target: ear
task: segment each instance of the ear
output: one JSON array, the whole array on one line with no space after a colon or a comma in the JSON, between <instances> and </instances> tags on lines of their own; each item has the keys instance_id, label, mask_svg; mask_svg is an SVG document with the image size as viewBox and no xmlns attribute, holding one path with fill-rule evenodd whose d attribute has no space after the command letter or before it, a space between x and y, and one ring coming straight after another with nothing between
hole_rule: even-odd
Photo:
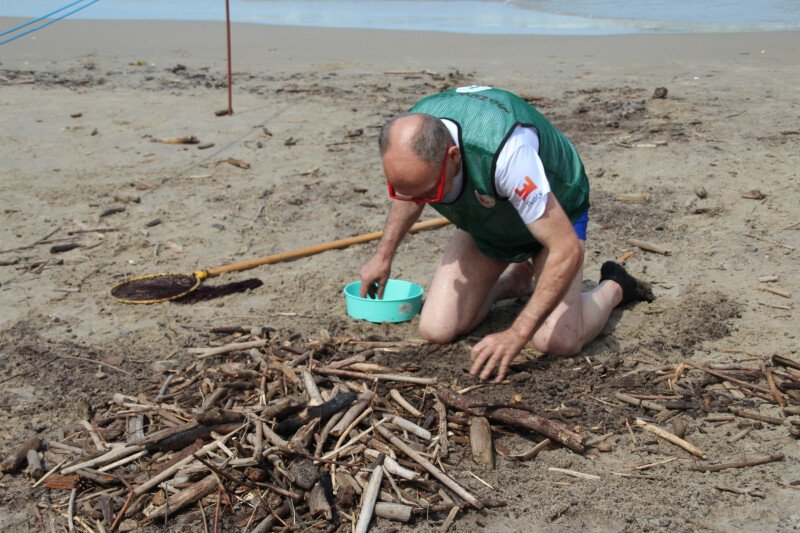
<instances>
[{"instance_id":1,"label":"ear","mask_svg":"<svg viewBox=\"0 0 800 533\"><path fill-rule=\"evenodd\" d=\"M455 145L451 145L446 152L446 157L450 159L453 162L460 162L461 156L459 148Z\"/></svg>"}]
</instances>

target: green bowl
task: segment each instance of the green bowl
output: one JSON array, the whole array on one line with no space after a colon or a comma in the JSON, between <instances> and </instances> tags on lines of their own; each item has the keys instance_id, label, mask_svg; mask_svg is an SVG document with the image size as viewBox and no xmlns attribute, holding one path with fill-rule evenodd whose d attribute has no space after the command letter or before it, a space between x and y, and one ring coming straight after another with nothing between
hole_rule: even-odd
<instances>
[{"instance_id":1,"label":"green bowl","mask_svg":"<svg viewBox=\"0 0 800 533\"><path fill-rule=\"evenodd\" d=\"M350 317L377 323L388 322L401 322L410 320L421 311L423 288L419 285L406 281L395 279L389 279L384 290L383 299L361 298L360 293L361 281L349 283L344 289L347 313Z\"/></svg>"}]
</instances>

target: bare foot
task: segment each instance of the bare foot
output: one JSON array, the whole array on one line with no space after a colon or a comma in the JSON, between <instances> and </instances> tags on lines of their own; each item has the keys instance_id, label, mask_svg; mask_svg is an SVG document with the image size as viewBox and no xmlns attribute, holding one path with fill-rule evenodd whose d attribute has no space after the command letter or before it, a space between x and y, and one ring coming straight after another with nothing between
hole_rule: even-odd
<instances>
[{"instance_id":1,"label":"bare foot","mask_svg":"<svg viewBox=\"0 0 800 533\"><path fill-rule=\"evenodd\" d=\"M498 296L497 301L531 295L534 288L533 278L534 272L533 267L530 261L525 261L520 263L513 263L503 272L498 280L498 286L502 288Z\"/></svg>"}]
</instances>

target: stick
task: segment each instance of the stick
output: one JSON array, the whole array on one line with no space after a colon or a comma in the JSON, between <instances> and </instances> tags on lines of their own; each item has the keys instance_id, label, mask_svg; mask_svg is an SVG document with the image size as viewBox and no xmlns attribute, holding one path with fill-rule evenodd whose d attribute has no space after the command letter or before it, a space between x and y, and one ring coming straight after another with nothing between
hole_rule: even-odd
<instances>
[{"instance_id":1,"label":"stick","mask_svg":"<svg viewBox=\"0 0 800 533\"><path fill-rule=\"evenodd\" d=\"M374 509L380 489L383 476L383 470L381 467L383 460L382 454L378 459L378 463L373 470L368 484L362 496L362 504L355 530L356 533L366 533L373 515Z\"/></svg>"},{"instance_id":2,"label":"stick","mask_svg":"<svg viewBox=\"0 0 800 533\"><path fill-rule=\"evenodd\" d=\"M309 406L312 407L325 403L311 373L308 370L304 369L301 371L303 382L309 397Z\"/></svg>"},{"instance_id":3,"label":"stick","mask_svg":"<svg viewBox=\"0 0 800 533\"><path fill-rule=\"evenodd\" d=\"M650 200L651 196L649 193L632 193L630 194L620 194L615 197L616 201L631 202L646 202Z\"/></svg>"},{"instance_id":4,"label":"stick","mask_svg":"<svg viewBox=\"0 0 800 533\"><path fill-rule=\"evenodd\" d=\"M651 467L658 466L660 465L669 463L674 461L677 460L677 457L671 457L671 458L653 463L651 463L636 467L636 470L640 470L639 471L651 468Z\"/></svg>"},{"instance_id":5,"label":"stick","mask_svg":"<svg viewBox=\"0 0 800 533\"><path fill-rule=\"evenodd\" d=\"M784 298L791 298L792 294L789 292L767 286L759 286L758 289L762 291L766 292L780 296Z\"/></svg>"},{"instance_id":6,"label":"stick","mask_svg":"<svg viewBox=\"0 0 800 533\"><path fill-rule=\"evenodd\" d=\"M617 392L615 395L615 398L623 402L636 406L660 412L666 410L665 406L649 400L635 398L621 392Z\"/></svg>"},{"instance_id":7,"label":"stick","mask_svg":"<svg viewBox=\"0 0 800 533\"><path fill-rule=\"evenodd\" d=\"M490 410L483 407L471 407L466 398L452 391L441 388L437 390L437 396L447 405L473 416L483 416L510 426L522 428L534 431L547 437L553 441L558 442L576 452L583 453L585 449L580 435L573 432L560 423L540 416L521 409L509 408L501 408Z\"/></svg>"},{"instance_id":8,"label":"stick","mask_svg":"<svg viewBox=\"0 0 800 533\"><path fill-rule=\"evenodd\" d=\"M780 407L784 407L785 403L786 403L783 397L780 393L774 379L771 369L767 368L765 372L768 385L772 392L773 396L779 405Z\"/></svg>"},{"instance_id":9,"label":"stick","mask_svg":"<svg viewBox=\"0 0 800 533\"><path fill-rule=\"evenodd\" d=\"M75 500L77 493L77 489L73 488L70 493L68 507L68 519L69 531L71 532L75 530L74 519L74 514Z\"/></svg>"},{"instance_id":10,"label":"stick","mask_svg":"<svg viewBox=\"0 0 800 533\"><path fill-rule=\"evenodd\" d=\"M28 472L32 479L37 480L41 478L43 474L43 467L37 451L31 448L26 455L28 467L27 468Z\"/></svg>"},{"instance_id":11,"label":"stick","mask_svg":"<svg viewBox=\"0 0 800 533\"><path fill-rule=\"evenodd\" d=\"M192 348L188 349L188 353L196 355L200 359L202 359L218 355L236 351L245 351L254 348L262 347L267 345L269 341L266 339L260 339L260 340L238 343L231 343L223 346L212 348Z\"/></svg>"},{"instance_id":12,"label":"stick","mask_svg":"<svg viewBox=\"0 0 800 533\"><path fill-rule=\"evenodd\" d=\"M705 457L705 453L701 450L690 443L670 433L655 425L648 423L641 419L637 418L635 422L636 425L675 445L680 447L692 454L703 459Z\"/></svg>"},{"instance_id":13,"label":"stick","mask_svg":"<svg viewBox=\"0 0 800 533\"><path fill-rule=\"evenodd\" d=\"M770 239L752 234L747 234L746 232L745 236L775 245L779 246L784 247L790 250L794 250L795 247Z\"/></svg>"},{"instance_id":14,"label":"stick","mask_svg":"<svg viewBox=\"0 0 800 533\"><path fill-rule=\"evenodd\" d=\"M764 493L755 488L741 488L724 486L720 485L716 485L715 488L722 491L726 491L731 492L736 494L745 495L761 498L765 497Z\"/></svg>"},{"instance_id":15,"label":"stick","mask_svg":"<svg viewBox=\"0 0 800 533\"><path fill-rule=\"evenodd\" d=\"M102 451L106 451L108 447L101 439L99 433L91 423L87 420L81 420L80 422L82 426L86 429L97 450Z\"/></svg>"},{"instance_id":16,"label":"stick","mask_svg":"<svg viewBox=\"0 0 800 533\"><path fill-rule=\"evenodd\" d=\"M63 475L70 474L82 469L94 467L98 465L104 465L106 464L139 452L145 449L145 446L141 445L131 445L120 448L112 449L111 451L99 456L80 463L74 464L59 471Z\"/></svg>"},{"instance_id":17,"label":"stick","mask_svg":"<svg viewBox=\"0 0 800 533\"><path fill-rule=\"evenodd\" d=\"M549 438L545 438L545 439L537 444L530 450L522 454L514 455L510 455L509 458L511 458L523 461L529 460L535 457L545 448L554 443Z\"/></svg>"},{"instance_id":18,"label":"stick","mask_svg":"<svg viewBox=\"0 0 800 533\"><path fill-rule=\"evenodd\" d=\"M321 459L326 460L337 456L345 450L378 427L386 421L386 419L384 419L371 426L354 437L344 445L341 445L342 441L360 421L371 413L372 409L370 408L363 412L342 434L339 440L333 450L324 455ZM319 460L318 458L314 458L315 460Z\"/></svg>"},{"instance_id":19,"label":"stick","mask_svg":"<svg viewBox=\"0 0 800 533\"><path fill-rule=\"evenodd\" d=\"M490 469L494 469L494 458L491 428L488 420L484 417L473 417L470 422L470 442L473 459L479 464L486 466Z\"/></svg>"},{"instance_id":20,"label":"stick","mask_svg":"<svg viewBox=\"0 0 800 533\"><path fill-rule=\"evenodd\" d=\"M403 478L407 480L415 480L420 477L418 473L399 464L396 460L385 454L384 459L383 466L389 473ZM368 448L363 452L367 457L376 458L383 452ZM377 443L381 441L373 441Z\"/></svg>"},{"instance_id":21,"label":"stick","mask_svg":"<svg viewBox=\"0 0 800 533\"><path fill-rule=\"evenodd\" d=\"M737 462L712 465L698 465L694 466L694 470L705 472L717 472L728 469L750 467L777 461L780 461L784 459L784 453L777 453Z\"/></svg>"},{"instance_id":22,"label":"stick","mask_svg":"<svg viewBox=\"0 0 800 533\"><path fill-rule=\"evenodd\" d=\"M740 417L749 419L756 420L775 425L784 425L784 420L779 418L773 417L759 413L731 408L731 412Z\"/></svg>"},{"instance_id":23,"label":"stick","mask_svg":"<svg viewBox=\"0 0 800 533\"><path fill-rule=\"evenodd\" d=\"M418 410L405 399L397 389L391 389L389 393L390 395L398 404L412 415L416 417L421 417L422 413Z\"/></svg>"},{"instance_id":24,"label":"stick","mask_svg":"<svg viewBox=\"0 0 800 533\"><path fill-rule=\"evenodd\" d=\"M359 417L368 407L372 401L374 394L368 390L363 392L356 402L346 411L344 415L335 426L331 429L330 434L336 437L341 436L346 434L345 429L349 427L355 419Z\"/></svg>"},{"instance_id":25,"label":"stick","mask_svg":"<svg viewBox=\"0 0 800 533\"><path fill-rule=\"evenodd\" d=\"M117 526L121 520L128 508L132 501L134 494L130 491L123 505L118 512L115 518L110 527L111 531L115 531Z\"/></svg>"},{"instance_id":26,"label":"stick","mask_svg":"<svg viewBox=\"0 0 800 533\"><path fill-rule=\"evenodd\" d=\"M554 472L565 474L574 477L584 479L593 480L597 480L601 479L600 476L579 472L572 470L565 469L553 467L549 467L548 470Z\"/></svg>"},{"instance_id":27,"label":"stick","mask_svg":"<svg viewBox=\"0 0 800 533\"><path fill-rule=\"evenodd\" d=\"M427 430L399 416L394 415L388 417L388 421L400 428L425 440L431 440L432 434Z\"/></svg>"},{"instance_id":28,"label":"stick","mask_svg":"<svg viewBox=\"0 0 800 533\"><path fill-rule=\"evenodd\" d=\"M434 408L437 414L439 430L439 435L438 435L440 447L440 457L444 458L448 456L449 452L449 446L448 431L446 415L446 409L444 403L437 397L435 397Z\"/></svg>"},{"instance_id":29,"label":"stick","mask_svg":"<svg viewBox=\"0 0 800 533\"><path fill-rule=\"evenodd\" d=\"M153 520L164 517L168 512L173 513L195 502L212 493L218 486L216 476L212 473L207 476L200 481L168 498L166 503L150 511L146 510L143 512L148 519Z\"/></svg>"},{"instance_id":30,"label":"stick","mask_svg":"<svg viewBox=\"0 0 800 533\"><path fill-rule=\"evenodd\" d=\"M447 516L440 529L440 533L447 533L454 521L457 515L460 508L459 506L453 506Z\"/></svg>"},{"instance_id":31,"label":"stick","mask_svg":"<svg viewBox=\"0 0 800 533\"><path fill-rule=\"evenodd\" d=\"M38 245L46 242L50 237L62 229L59 226L49 232L48 234L29 245L25 245L9 249L0 250L0 253L4 253L21 250L33 248Z\"/></svg>"},{"instance_id":32,"label":"stick","mask_svg":"<svg viewBox=\"0 0 800 533\"><path fill-rule=\"evenodd\" d=\"M32 436L26 440L16 449L7 456L0 465L0 472L5 473L13 473L20 469L25 463L27 459L28 450L38 450L41 445L41 441L38 436Z\"/></svg>"},{"instance_id":33,"label":"stick","mask_svg":"<svg viewBox=\"0 0 800 533\"><path fill-rule=\"evenodd\" d=\"M150 452L147 450L143 450L134 454L115 462L98 469L99 472L105 472L113 470L118 467L122 465L126 464L140 458L148 454Z\"/></svg>"},{"instance_id":34,"label":"stick","mask_svg":"<svg viewBox=\"0 0 800 533\"><path fill-rule=\"evenodd\" d=\"M376 430L393 445L419 464L432 475L459 496L476 508L481 509L484 507L483 503L472 495L443 472L393 434L387 428L376 426Z\"/></svg>"},{"instance_id":35,"label":"stick","mask_svg":"<svg viewBox=\"0 0 800 533\"><path fill-rule=\"evenodd\" d=\"M728 443L732 443L736 442L740 440L746 436L755 429L753 425L749 425L743 429L739 432L732 436L728 439Z\"/></svg>"},{"instance_id":36,"label":"stick","mask_svg":"<svg viewBox=\"0 0 800 533\"><path fill-rule=\"evenodd\" d=\"M795 361L787 357L780 356L775 354L772 358L772 362L779 365L786 366L799 370L800 370L800 362Z\"/></svg>"},{"instance_id":37,"label":"stick","mask_svg":"<svg viewBox=\"0 0 800 533\"><path fill-rule=\"evenodd\" d=\"M374 512L375 516L386 519L406 523L410 521L412 515L413 507L409 505L395 503L377 502L375 505Z\"/></svg>"},{"instance_id":38,"label":"stick","mask_svg":"<svg viewBox=\"0 0 800 533\"><path fill-rule=\"evenodd\" d=\"M771 390L767 387L737 379L724 373L704 367L696 365L686 362L685 365L691 368L699 370L719 378L725 380L743 387L769 394L771 394Z\"/></svg>"},{"instance_id":39,"label":"stick","mask_svg":"<svg viewBox=\"0 0 800 533\"><path fill-rule=\"evenodd\" d=\"M35 482L32 486L32 488L36 488L41 484L62 466L69 459L65 458L53 467L45 474Z\"/></svg>"},{"instance_id":40,"label":"stick","mask_svg":"<svg viewBox=\"0 0 800 533\"><path fill-rule=\"evenodd\" d=\"M327 368L340 369L344 368L350 365L355 363L364 362L367 358L362 354L358 354L348 358L328 363Z\"/></svg>"},{"instance_id":41,"label":"stick","mask_svg":"<svg viewBox=\"0 0 800 533\"><path fill-rule=\"evenodd\" d=\"M432 378L418 377L401 374L372 374L361 372L357 372L338 369L327 367L314 368L313 372L325 375L333 375L358 379L372 380L393 381L425 385L434 385L438 382L438 378Z\"/></svg>"},{"instance_id":42,"label":"stick","mask_svg":"<svg viewBox=\"0 0 800 533\"><path fill-rule=\"evenodd\" d=\"M134 495L139 496L173 475L184 466L195 460L193 455L189 455L137 487L134 490ZM206 453L215 449L221 445L231 436L240 430L244 426L240 426L239 428L204 446L197 451L196 454Z\"/></svg>"},{"instance_id":43,"label":"stick","mask_svg":"<svg viewBox=\"0 0 800 533\"><path fill-rule=\"evenodd\" d=\"M627 244L634 246L642 250L648 251L660 254L669 256L672 252L671 250L665 247L655 244L635 239L627 239Z\"/></svg>"}]
</instances>

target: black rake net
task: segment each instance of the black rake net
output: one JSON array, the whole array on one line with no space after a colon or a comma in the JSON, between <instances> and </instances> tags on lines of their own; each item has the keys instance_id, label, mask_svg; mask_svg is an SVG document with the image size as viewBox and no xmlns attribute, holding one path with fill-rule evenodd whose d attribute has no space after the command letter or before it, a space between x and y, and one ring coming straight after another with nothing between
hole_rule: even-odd
<instances>
[{"instance_id":1,"label":"black rake net","mask_svg":"<svg viewBox=\"0 0 800 533\"><path fill-rule=\"evenodd\" d=\"M111 296L120 301L128 303L153 303L176 299L186 295L199 286L201 280L192 274L160 274L133 278L119 284L111 289Z\"/></svg>"}]
</instances>

